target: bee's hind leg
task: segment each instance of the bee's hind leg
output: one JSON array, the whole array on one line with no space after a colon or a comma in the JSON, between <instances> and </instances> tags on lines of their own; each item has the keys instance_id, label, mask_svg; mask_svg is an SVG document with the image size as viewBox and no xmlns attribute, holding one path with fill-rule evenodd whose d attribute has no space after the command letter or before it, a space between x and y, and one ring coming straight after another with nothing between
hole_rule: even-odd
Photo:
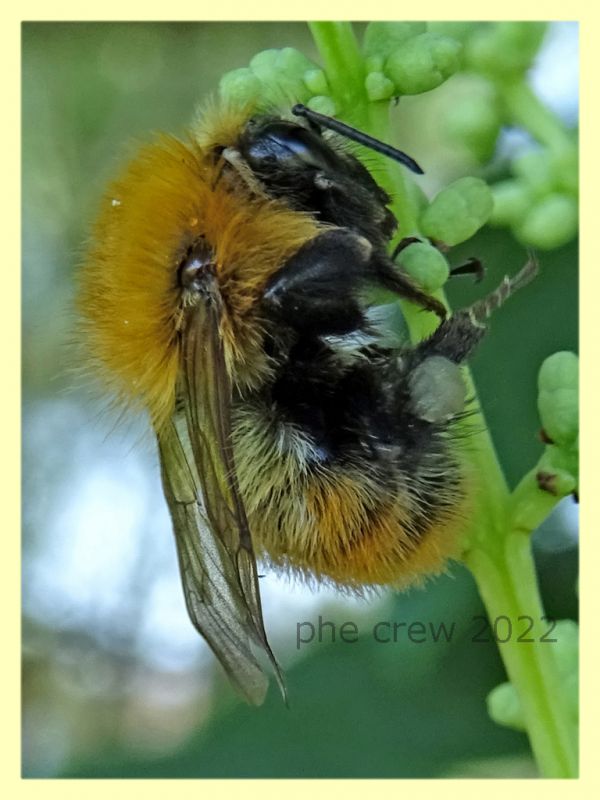
<instances>
[{"instance_id":1,"label":"bee's hind leg","mask_svg":"<svg viewBox=\"0 0 600 800\"><path fill-rule=\"evenodd\" d=\"M472 305L453 314L451 318L442 322L433 334L417 346L416 353L420 360L433 356L442 356L456 363L460 363L468 357L483 336L486 329L485 322L509 297L532 280L538 272L538 263L532 256L522 269L512 279L506 276L497 288L488 295Z\"/></svg>"}]
</instances>

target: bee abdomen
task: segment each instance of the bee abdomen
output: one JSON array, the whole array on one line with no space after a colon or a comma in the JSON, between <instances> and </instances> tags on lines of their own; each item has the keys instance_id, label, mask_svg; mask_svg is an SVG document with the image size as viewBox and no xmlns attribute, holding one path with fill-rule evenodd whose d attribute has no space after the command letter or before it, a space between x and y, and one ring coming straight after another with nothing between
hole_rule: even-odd
<instances>
[{"instance_id":1,"label":"bee abdomen","mask_svg":"<svg viewBox=\"0 0 600 800\"><path fill-rule=\"evenodd\" d=\"M445 452L442 442L434 440L425 458L410 471L400 463L386 463L357 452L327 463L318 458L310 436L301 428L276 418L268 409L255 406L238 410L235 417L236 459L239 480L257 552L276 566L356 590L363 586L393 585L399 587L420 581L425 574L440 572L448 558L457 552L459 531L464 519L464 481L459 464Z\"/></svg>"}]
</instances>

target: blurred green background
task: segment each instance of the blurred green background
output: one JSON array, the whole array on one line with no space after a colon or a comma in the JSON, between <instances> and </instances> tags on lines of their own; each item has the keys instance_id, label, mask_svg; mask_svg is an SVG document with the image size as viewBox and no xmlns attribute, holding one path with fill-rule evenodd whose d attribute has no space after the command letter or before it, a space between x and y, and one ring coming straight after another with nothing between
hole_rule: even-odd
<instances>
[{"instance_id":1,"label":"blurred green background","mask_svg":"<svg viewBox=\"0 0 600 800\"><path fill-rule=\"evenodd\" d=\"M116 421L74 369L71 340L74 275L101 190L133 145L155 130L182 132L202 98L215 91L222 72L243 65L261 48L294 46L316 59L308 29L301 23L87 24L24 24L23 30L23 775L29 777L416 777L439 776L508 777L536 775L525 736L496 726L486 717L485 696L505 676L494 645L471 642L483 609L470 575L458 565L422 590L361 601L290 584L270 574L264 582L266 624L289 681L290 710L284 708L273 686L263 708L253 710L239 703L188 622L181 595L169 520L161 496L155 453L142 420ZM577 251L575 243L540 256L542 276L498 313L472 364L481 397L509 482L513 485L541 454L536 407L536 373L544 357L559 349L577 350ZM429 194L454 177L474 172L468 152L448 143L440 117L459 85L452 79L438 90L404 101L395 114L397 142L426 167L425 188ZM577 619L575 584L577 572L576 506L566 500L536 535L536 556L548 615ZM486 229L451 253L452 264L476 254L488 268L483 285L460 279L447 288L453 306L464 305L492 288L503 274L516 271L526 258L523 248L502 230ZM451 643L377 643L371 634L374 623L388 620L456 623ZM307 620L316 625L319 615L333 622L355 621L361 635L355 644L323 641L296 648L296 624ZM551 31L555 44L574 35L563 25ZM511 147L528 147L527 138L513 138Z\"/></svg>"}]
</instances>

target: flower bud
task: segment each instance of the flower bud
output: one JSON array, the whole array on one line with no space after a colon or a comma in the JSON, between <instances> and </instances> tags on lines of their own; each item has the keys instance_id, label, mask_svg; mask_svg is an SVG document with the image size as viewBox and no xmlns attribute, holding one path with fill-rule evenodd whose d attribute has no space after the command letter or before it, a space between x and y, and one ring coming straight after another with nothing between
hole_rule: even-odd
<instances>
[{"instance_id":1,"label":"flower bud","mask_svg":"<svg viewBox=\"0 0 600 800\"><path fill-rule=\"evenodd\" d=\"M458 70L462 45L454 39L431 33L422 33L406 42L389 56L385 63L384 72L393 82L399 94L410 95L425 92L437 87Z\"/></svg>"},{"instance_id":2,"label":"flower bud","mask_svg":"<svg viewBox=\"0 0 600 800\"><path fill-rule=\"evenodd\" d=\"M469 96L460 98L447 114L445 122L445 126L450 136L464 143L481 162L487 161L493 155L502 120L495 93L489 82L484 81L483 85L476 83L472 84Z\"/></svg>"},{"instance_id":3,"label":"flower bud","mask_svg":"<svg viewBox=\"0 0 600 800\"><path fill-rule=\"evenodd\" d=\"M322 69L313 68L306 71L303 76L304 83L309 90L311 92L315 95L324 95L328 94L329 90L325 74Z\"/></svg>"},{"instance_id":4,"label":"flower bud","mask_svg":"<svg viewBox=\"0 0 600 800\"><path fill-rule=\"evenodd\" d=\"M517 224L524 218L532 203L532 194L524 182L513 180L505 180L494 184L491 188L493 199L493 209L489 221L491 225L506 226Z\"/></svg>"},{"instance_id":5,"label":"flower bud","mask_svg":"<svg viewBox=\"0 0 600 800\"><path fill-rule=\"evenodd\" d=\"M552 441L559 445L572 446L578 434L578 357L573 353L562 351L554 354L546 359L541 367L538 379L538 408L543 428Z\"/></svg>"},{"instance_id":6,"label":"flower bud","mask_svg":"<svg viewBox=\"0 0 600 800\"><path fill-rule=\"evenodd\" d=\"M394 84L381 72L370 72L365 79L365 87L370 101L378 101L388 99L394 95L395 89Z\"/></svg>"},{"instance_id":7,"label":"flower bud","mask_svg":"<svg viewBox=\"0 0 600 800\"><path fill-rule=\"evenodd\" d=\"M429 243L419 242L410 245L401 251L399 258L400 264L410 276L414 278L426 293L432 293L443 286L449 276L449 267L446 259L440 251Z\"/></svg>"},{"instance_id":8,"label":"flower bud","mask_svg":"<svg viewBox=\"0 0 600 800\"><path fill-rule=\"evenodd\" d=\"M411 38L426 32L426 24L422 22L370 22L366 28L363 41L363 52L367 58L378 57L385 59ZM381 66L375 68L381 69Z\"/></svg>"},{"instance_id":9,"label":"flower bud","mask_svg":"<svg viewBox=\"0 0 600 800\"><path fill-rule=\"evenodd\" d=\"M301 52L291 47L280 49L271 49L260 52L254 56L250 62L250 67L259 78L266 82L272 81L274 77L282 76L288 79L296 81L308 71L316 69L315 65Z\"/></svg>"},{"instance_id":10,"label":"flower bud","mask_svg":"<svg viewBox=\"0 0 600 800\"><path fill-rule=\"evenodd\" d=\"M523 221L515 226L514 233L524 243L543 249L553 249L568 243L578 232L578 205L575 198L559 193L552 193L542 198L530 208Z\"/></svg>"},{"instance_id":11,"label":"flower bud","mask_svg":"<svg viewBox=\"0 0 600 800\"><path fill-rule=\"evenodd\" d=\"M575 144L571 147L565 147L552 153L552 160L557 188L566 192L566 193L576 195L578 191L579 181L579 161L577 148Z\"/></svg>"},{"instance_id":12,"label":"flower bud","mask_svg":"<svg viewBox=\"0 0 600 800\"><path fill-rule=\"evenodd\" d=\"M531 149L513 160L512 168L513 174L524 181L530 189L532 194L538 198L548 194L556 188L556 181L552 161L546 148Z\"/></svg>"},{"instance_id":13,"label":"flower bud","mask_svg":"<svg viewBox=\"0 0 600 800\"><path fill-rule=\"evenodd\" d=\"M310 109L327 116L335 116L337 112L337 107L333 99L328 96L319 95L311 98L308 102L307 105Z\"/></svg>"},{"instance_id":14,"label":"flower bud","mask_svg":"<svg viewBox=\"0 0 600 800\"><path fill-rule=\"evenodd\" d=\"M572 388L578 390L579 361L577 355L569 351L558 351L545 359L540 369L538 377L538 387L540 391L547 391L551 392L558 389Z\"/></svg>"},{"instance_id":15,"label":"flower bud","mask_svg":"<svg viewBox=\"0 0 600 800\"><path fill-rule=\"evenodd\" d=\"M259 97L262 91L262 84L250 69L246 67L230 71L223 75L219 84L219 90L222 97L227 100L231 100L234 104L240 102L250 102Z\"/></svg>"},{"instance_id":16,"label":"flower bud","mask_svg":"<svg viewBox=\"0 0 600 800\"><path fill-rule=\"evenodd\" d=\"M310 96L310 92L307 88L304 79L306 73L316 70L315 65L300 52L293 48L289 47L281 49L270 49L262 51L255 55L250 62L250 69L261 82L263 95L278 100L281 96L292 97L303 102L307 101Z\"/></svg>"},{"instance_id":17,"label":"flower bud","mask_svg":"<svg viewBox=\"0 0 600 800\"><path fill-rule=\"evenodd\" d=\"M547 24L542 22L498 22L491 25L486 25L473 32L466 44L465 56L468 65L478 72L502 79L513 78L525 73L532 63L545 35Z\"/></svg>"},{"instance_id":18,"label":"flower bud","mask_svg":"<svg viewBox=\"0 0 600 800\"><path fill-rule=\"evenodd\" d=\"M498 724L521 731L525 730L525 722L521 703L514 686L509 682L505 682L494 688L487 696L487 706L490 717Z\"/></svg>"},{"instance_id":19,"label":"flower bud","mask_svg":"<svg viewBox=\"0 0 600 800\"><path fill-rule=\"evenodd\" d=\"M490 217L493 207L492 191L483 180L473 177L465 177L454 182L440 192L421 216L421 229L424 234L435 241L439 241L451 246L469 239Z\"/></svg>"}]
</instances>

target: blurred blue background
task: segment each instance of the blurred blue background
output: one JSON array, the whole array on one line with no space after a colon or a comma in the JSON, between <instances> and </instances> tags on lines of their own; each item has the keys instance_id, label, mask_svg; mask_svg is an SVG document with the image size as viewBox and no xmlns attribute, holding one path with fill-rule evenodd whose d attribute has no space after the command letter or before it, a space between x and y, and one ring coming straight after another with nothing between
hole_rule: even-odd
<instances>
[{"instance_id":1,"label":"blurred blue background","mask_svg":"<svg viewBox=\"0 0 600 800\"><path fill-rule=\"evenodd\" d=\"M470 575L459 564L422 590L361 600L296 585L269 573L262 581L266 626L288 677L291 708L285 710L273 686L264 708L251 710L236 700L208 649L191 628L184 606L168 514L163 500L154 446L143 420L112 417L74 368L72 342L74 276L103 186L137 142L156 130L182 132L202 98L215 90L222 72L246 64L259 49L292 46L317 58L307 27L301 23L87 24L26 23L23 27L23 768L24 776L133 777L332 777L535 776L525 736L496 726L486 717L485 694L505 677L494 645L471 642L482 607ZM574 243L541 256L543 273L534 290L516 298L493 320L492 331L473 360L473 369L497 447L511 485L536 462L542 446L537 437L536 374L543 357L559 349L577 350L577 249ZM430 195L449 180L475 170L467 151L449 143L442 124L428 124L452 99L460 84L452 79L440 89L405 101L398 116L398 142L427 166L424 187ZM576 506L566 500L536 536L536 556L547 610L550 616L576 618ZM577 120L577 27L571 23L553 23L531 78L536 91L572 126ZM525 250L504 231L488 229L452 252L453 264L477 254L488 267L484 285L457 280L448 290L454 307L470 302L524 262ZM456 622L451 643L375 643L372 625L384 621ZM355 644L327 641L296 647L296 624L319 617L338 623L354 621L361 635ZM508 153L532 145L524 134L506 130L498 148Z\"/></svg>"}]
</instances>

